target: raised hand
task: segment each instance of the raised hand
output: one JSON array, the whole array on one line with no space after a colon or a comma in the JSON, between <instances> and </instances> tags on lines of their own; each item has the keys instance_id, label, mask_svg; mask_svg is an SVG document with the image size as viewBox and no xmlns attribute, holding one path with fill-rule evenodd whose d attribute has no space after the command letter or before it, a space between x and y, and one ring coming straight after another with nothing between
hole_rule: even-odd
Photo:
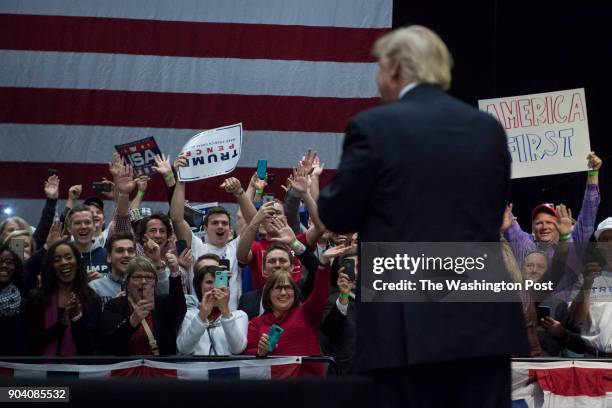
<instances>
[{"instance_id":1,"label":"raised hand","mask_svg":"<svg viewBox=\"0 0 612 408\"><path fill-rule=\"evenodd\" d=\"M303 156L298 165L298 167L306 172L306 175L308 175L312 172L314 164L315 158L317 157L317 153L312 151L313 150L309 149L308 150L305 156Z\"/></svg>"},{"instance_id":2,"label":"raised hand","mask_svg":"<svg viewBox=\"0 0 612 408\"><path fill-rule=\"evenodd\" d=\"M337 282L338 289L341 295L342 294L347 294L351 292L354 286L354 282L350 280L348 276L345 272L345 268L344 267L339 269L339 276Z\"/></svg>"},{"instance_id":3,"label":"raised hand","mask_svg":"<svg viewBox=\"0 0 612 408\"><path fill-rule=\"evenodd\" d=\"M119 153L118 152L114 152L110 163L109 164L109 171L113 177L114 178L116 178L122 172L124 164L122 159Z\"/></svg>"},{"instance_id":4,"label":"raised hand","mask_svg":"<svg viewBox=\"0 0 612 408\"><path fill-rule=\"evenodd\" d=\"M116 167L116 172L117 174L114 178L115 186L119 193L125 194L129 195L136 187L136 183L134 179L134 174L133 167L129 165L118 164Z\"/></svg>"},{"instance_id":5,"label":"raised hand","mask_svg":"<svg viewBox=\"0 0 612 408\"><path fill-rule=\"evenodd\" d=\"M290 182L288 178L288 183L290 183L293 188L301 194L304 194L308 192L309 184L310 184L308 175L308 171L303 167L299 167L295 169L294 168L291 180Z\"/></svg>"},{"instance_id":6,"label":"raised hand","mask_svg":"<svg viewBox=\"0 0 612 408\"><path fill-rule=\"evenodd\" d=\"M49 231L46 242L45 246L48 248L56 242L62 239L61 232L61 223L59 219L55 219L57 220L54 220Z\"/></svg>"},{"instance_id":7,"label":"raised hand","mask_svg":"<svg viewBox=\"0 0 612 408\"><path fill-rule=\"evenodd\" d=\"M287 245L291 245L296 239L295 234L284 218L280 217L273 220L270 226L275 232L275 236L270 238L270 241L282 243Z\"/></svg>"},{"instance_id":8,"label":"raised hand","mask_svg":"<svg viewBox=\"0 0 612 408\"><path fill-rule=\"evenodd\" d=\"M500 230L502 233L506 232L516 218L516 217L513 216L512 211L513 206L510 202L506 207L506 208L503 215L502 226L501 224Z\"/></svg>"},{"instance_id":9,"label":"raised hand","mask_svg":"<svg viewBox=\"0 0 612 408\"><path fill-rule=\"evenodd\" d=\"M78 185L74 185L69 188L69 200L74 200L72 201L79 199L80 196L82 192L82 185L80 184Z\"/></svg>"},{"instance_id":10,"label":"raised hand","mask_svg":"<svg viewBox=\"0 0 612 408\"><path fill-rule=\"evenodd\" d=\"M324 169L324 163L320 163L320 159L317 155L314 159L313 164L312 176L315 177L319 177L322 173Z\"/></svg>"},{"instance_id":11,"label":"raised hand","mask_svg":"<svg viewBox=\"0 0 612 408\"><path fill-rule=\"evenodd\" d=\"M171 173L172 169L169 158L169 155L163 155L163 153L160 157L160 155L155 155L154 159L155 161L155 165L151 167L162 176L164 177Z\"/></svg>"},{"instance_id":12,"label":"raised hand","mask_svg":"<svg viewBox=\"0 0 612 408\"><path fill-rule=\"evenodd\" d=\"M100 192L104 197L110 200L115 200L116 189L115 185L112 181L108 180L104 177L103 178L101 182L110 185L110 191L104 191Z\"/></svg>"},{"instance_id":13,"label":"raised hand","mask_svg":"<svg viewBox=\"0 0 612 408\"><path fill-rule=\"evenodd\" d=\"M559 214L559 219L558 217L557 222L555 225L558 231L559 235L567 235L571 233L573 228L572 221L571 213L571 209L567 208L563 203L555 207Z\"/></svg>"},{"instance_id":14,"label":"raised hand","mask_svg":"<svg viewBox=\"0 0 612 408\"><path fill-rule=\"evenodd\" d=\"M273 201L269 201L261 206L251 222L255 225L260 225L265 219L270 218L275 214L274 206L275 202Z\"/></svg>"},{"instance_id":15,"label":"raised hand","mask_svg":"<svg viewBox=\"0 0 612 408\"><path fill-rule=\"evenodd\" d=\"M174 162L174 168L177 169L181 167L186 167L188 163L187 160L187 158L184 153L180 153L176 158Z\"/></svg>"},{"instance_id":16,"label":"raised hand","mask_svg":"<svg viewBox=\"0 0 612 408\"><path fill-rule=\"evenodd\" d=\"M150 179L149 177L145 175L140 175L136 180L137 187L139 191L145 192L146 191L148 186L148 182Z\"/></svg>"},{"instance_id":17,"label":"raised hand","mask_svg":"<svg viewBox=\"0 0 612 408\"><path fill-rule=\"evenodd\" d=\"M595 153L591 151L587 156L588 166L589 169L594 170L599 170L601 167L603 162L602 161Z\"/></svg>"},{"instance_id":18,"label":"raised hand","mask_svg":"<svg viewBox=\"0 0 612 408\"><path fill-rule=\"evenodd\" d=\"M55 174L52 174L45 182L44 191L47 198L52 199L57 199L59 195L59 187L60 181L59 177Z\"/></svg>"},{"instance_id":19,"label":"raised hand","mask_svg":"<svg viewBox=\"0 0 612 408\"><path fill-rule=\"evenodd\" d=\"M327 264L334 258L339 257L344 255L350 251L352 247L350 246L339 245L339 246L332 247L325 251L321 256L321 263L326 264Z\"/></svg>"},{"instance_id":20,"label":"raised hand","mask_svg":"<svg viewBox=\"0 0 612 408\"><path fill-rule=\"evenodd\" d=\"M225 180L220 186L221 189L222 187L225 191L234 195L237 197L244 192L240 182L237 178L232 177Z\"/></svg>"}]
</instances>

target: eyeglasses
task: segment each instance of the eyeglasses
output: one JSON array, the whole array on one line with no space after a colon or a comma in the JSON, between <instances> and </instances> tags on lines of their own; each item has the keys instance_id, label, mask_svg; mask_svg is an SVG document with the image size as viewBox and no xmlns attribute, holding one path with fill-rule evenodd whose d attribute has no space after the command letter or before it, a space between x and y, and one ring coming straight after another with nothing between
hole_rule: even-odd
<instances>
[{"instance_id":1,"label":"eyeglasses","mask_svg":"<svg viewBox=\"0 0 612 408\"><path fill-rule=\"evenodd\" d=\"M153 282L155 279L155 277L148 275L133 275L131 279L137 281L143 281L143 280L148 283L149 282Z\"/></svg>"},{"instance_id":2,"label":"eyeglasses","mask_svg":"<svg viewBox=\"0 0 612 408\"><path fill-rule=\"evenodd\" d=\"M290 285L280 285L279 286L275 286L272 290L276 293L280 293L284 290L288 293L293 293L294 291L293 287Z\"/></svg>"}]
</instances>

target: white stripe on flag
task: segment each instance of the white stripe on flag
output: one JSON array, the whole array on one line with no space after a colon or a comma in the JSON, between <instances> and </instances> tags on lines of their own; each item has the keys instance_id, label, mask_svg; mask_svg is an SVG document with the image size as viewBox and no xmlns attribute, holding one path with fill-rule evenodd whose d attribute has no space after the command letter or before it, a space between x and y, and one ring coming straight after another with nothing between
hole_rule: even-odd
<instances>
[{"instance_id":1,"label":"white stripe on flag","mask_svg":"<svg viewBox=\"0 0 612 408\"><path fill-rule=\"evenodd\" d=\"M131 368L142 365L142 360L133 360L114 364L97 365L53 364L32 364L18 363L0 362L0 367L14 369L14 378L46 378L47 372L51 371L60 372L75 372L79 373L79 378L109 378L111 370Z\"/></svg>"},{"instance_id":2,"label":"white stripe on flag","mask_svg":"<svg viewBox=\"0 0 612 408\"><path fill-rule=\"evenodd\" d=\"M177 129L66 125L0 124L0 134L11 135L11 143L5 143L0 152L0 161L87 163L108 163L115 151L113 146L153 135L162 152L174 158L189 139L204 129ZM325 164L326 169L336 169L342 151L343 133L254 131L243 132L242 152L238 167L255 167L258 159L267 158L269 167L292 168L309 147L318 152L321 162Z\"/></svg>"},{"instance_id":3,"label":"white stripe on flag","mask_svg":"<svg viewBox=\"0 0 612 408\"><path fill-rule=\"evenodd\" d=\"M391 25L393 0L388 0L384 2L368 0L336 0L332 3L328 0L261 0L255 1L233 0L174 0L170 2L161 2L146 0L40 0L36 1L4 0L0 3L0 13L122 18L173 21L218 22L254 24L268 24L367 28L376 27L385 28Z\"/></svg>"},{"instance_id":4,"label":"white stripe on flag","mask_svg":"<svg viewBox=\"0 0 612 408\"><path fill-rule=\"evenodd\" d=\"M258 59L175 57L161 56L91 53L26 51L0 50L0 86L16 87L117 90L186 93L301 96L314 97L370 98L379 96L375 80L376 63L350 63L319 61L301 61Z\"/></svg>"}]
</instances>

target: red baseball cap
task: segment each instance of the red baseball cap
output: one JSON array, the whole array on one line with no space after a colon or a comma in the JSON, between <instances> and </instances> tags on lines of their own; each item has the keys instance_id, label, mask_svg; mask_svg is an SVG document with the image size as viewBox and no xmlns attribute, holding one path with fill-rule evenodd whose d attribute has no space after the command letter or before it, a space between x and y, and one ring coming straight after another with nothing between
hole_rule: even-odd
<instances>
[{"instance_id":1,"label":"red baseball cap","mask_svg":"<svg viewBox=\"0 0 612 408\"><path fill-rule=\"evenodd\" d=\"M544 203L535 207L532 211L531 215L532 217L532 221L534 220L539 213L544 212L554 216L558 218L560 216L553 203Z\"/></svg>"}]
</instances>

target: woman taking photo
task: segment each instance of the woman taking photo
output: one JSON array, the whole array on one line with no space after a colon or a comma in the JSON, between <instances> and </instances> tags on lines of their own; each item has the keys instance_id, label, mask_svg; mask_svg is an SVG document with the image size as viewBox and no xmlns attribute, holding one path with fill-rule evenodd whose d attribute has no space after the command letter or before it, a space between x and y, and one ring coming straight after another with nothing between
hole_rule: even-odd
<instances>
[{"instance_id":1,"label":"woman taking photo","mask_svg":"<svg viewBox=\"0 0 612 408\"><path fill-rule=\"evenodd\" d=\"M29 354L51 356L92 355L95 349L96 331L101 311L101 300L87 284L87 275L78 250L74 244L63 239L52 245L45 254L41 273L42 287L32 291L24 314L27 336L27 346Z\"/></svg>"},{"instance_id":2,"label":"woman taking photo","mask_svg":"<svg viewBox=\"0 0 612 408\"><path fill-rule=\"evenodd\" d=\"M127 267L125 282L125 289L126 295L114 298L107 302L104 309L102 320L102 354L126 356L131 355L147 355L160 356L176 354L176 338L178 329L185 315L186 309L185 297L183 292L177 257L169 252L165 255L171 274L169 280L169 294L159 294L157 287L157 269L150 259L143 257L137 257L131 260Z\"/></svg>"},{"instance_id":3,"label":"woman taking photo","mask_svg":"<svg viewBox=\"0 0 612 408\"><path fill-rule=\"evenodd\" d=\"M180 354L211 355L229 355L242 353L247 343L247 336L248 318L245 312L240 310L230 311L229 305L230 287L215 287L215 272L224 267L206 266L195 272L193 283L199 304L190 305L181 326L177 340L177 349Z\"/></svg>"}]
</instances>

